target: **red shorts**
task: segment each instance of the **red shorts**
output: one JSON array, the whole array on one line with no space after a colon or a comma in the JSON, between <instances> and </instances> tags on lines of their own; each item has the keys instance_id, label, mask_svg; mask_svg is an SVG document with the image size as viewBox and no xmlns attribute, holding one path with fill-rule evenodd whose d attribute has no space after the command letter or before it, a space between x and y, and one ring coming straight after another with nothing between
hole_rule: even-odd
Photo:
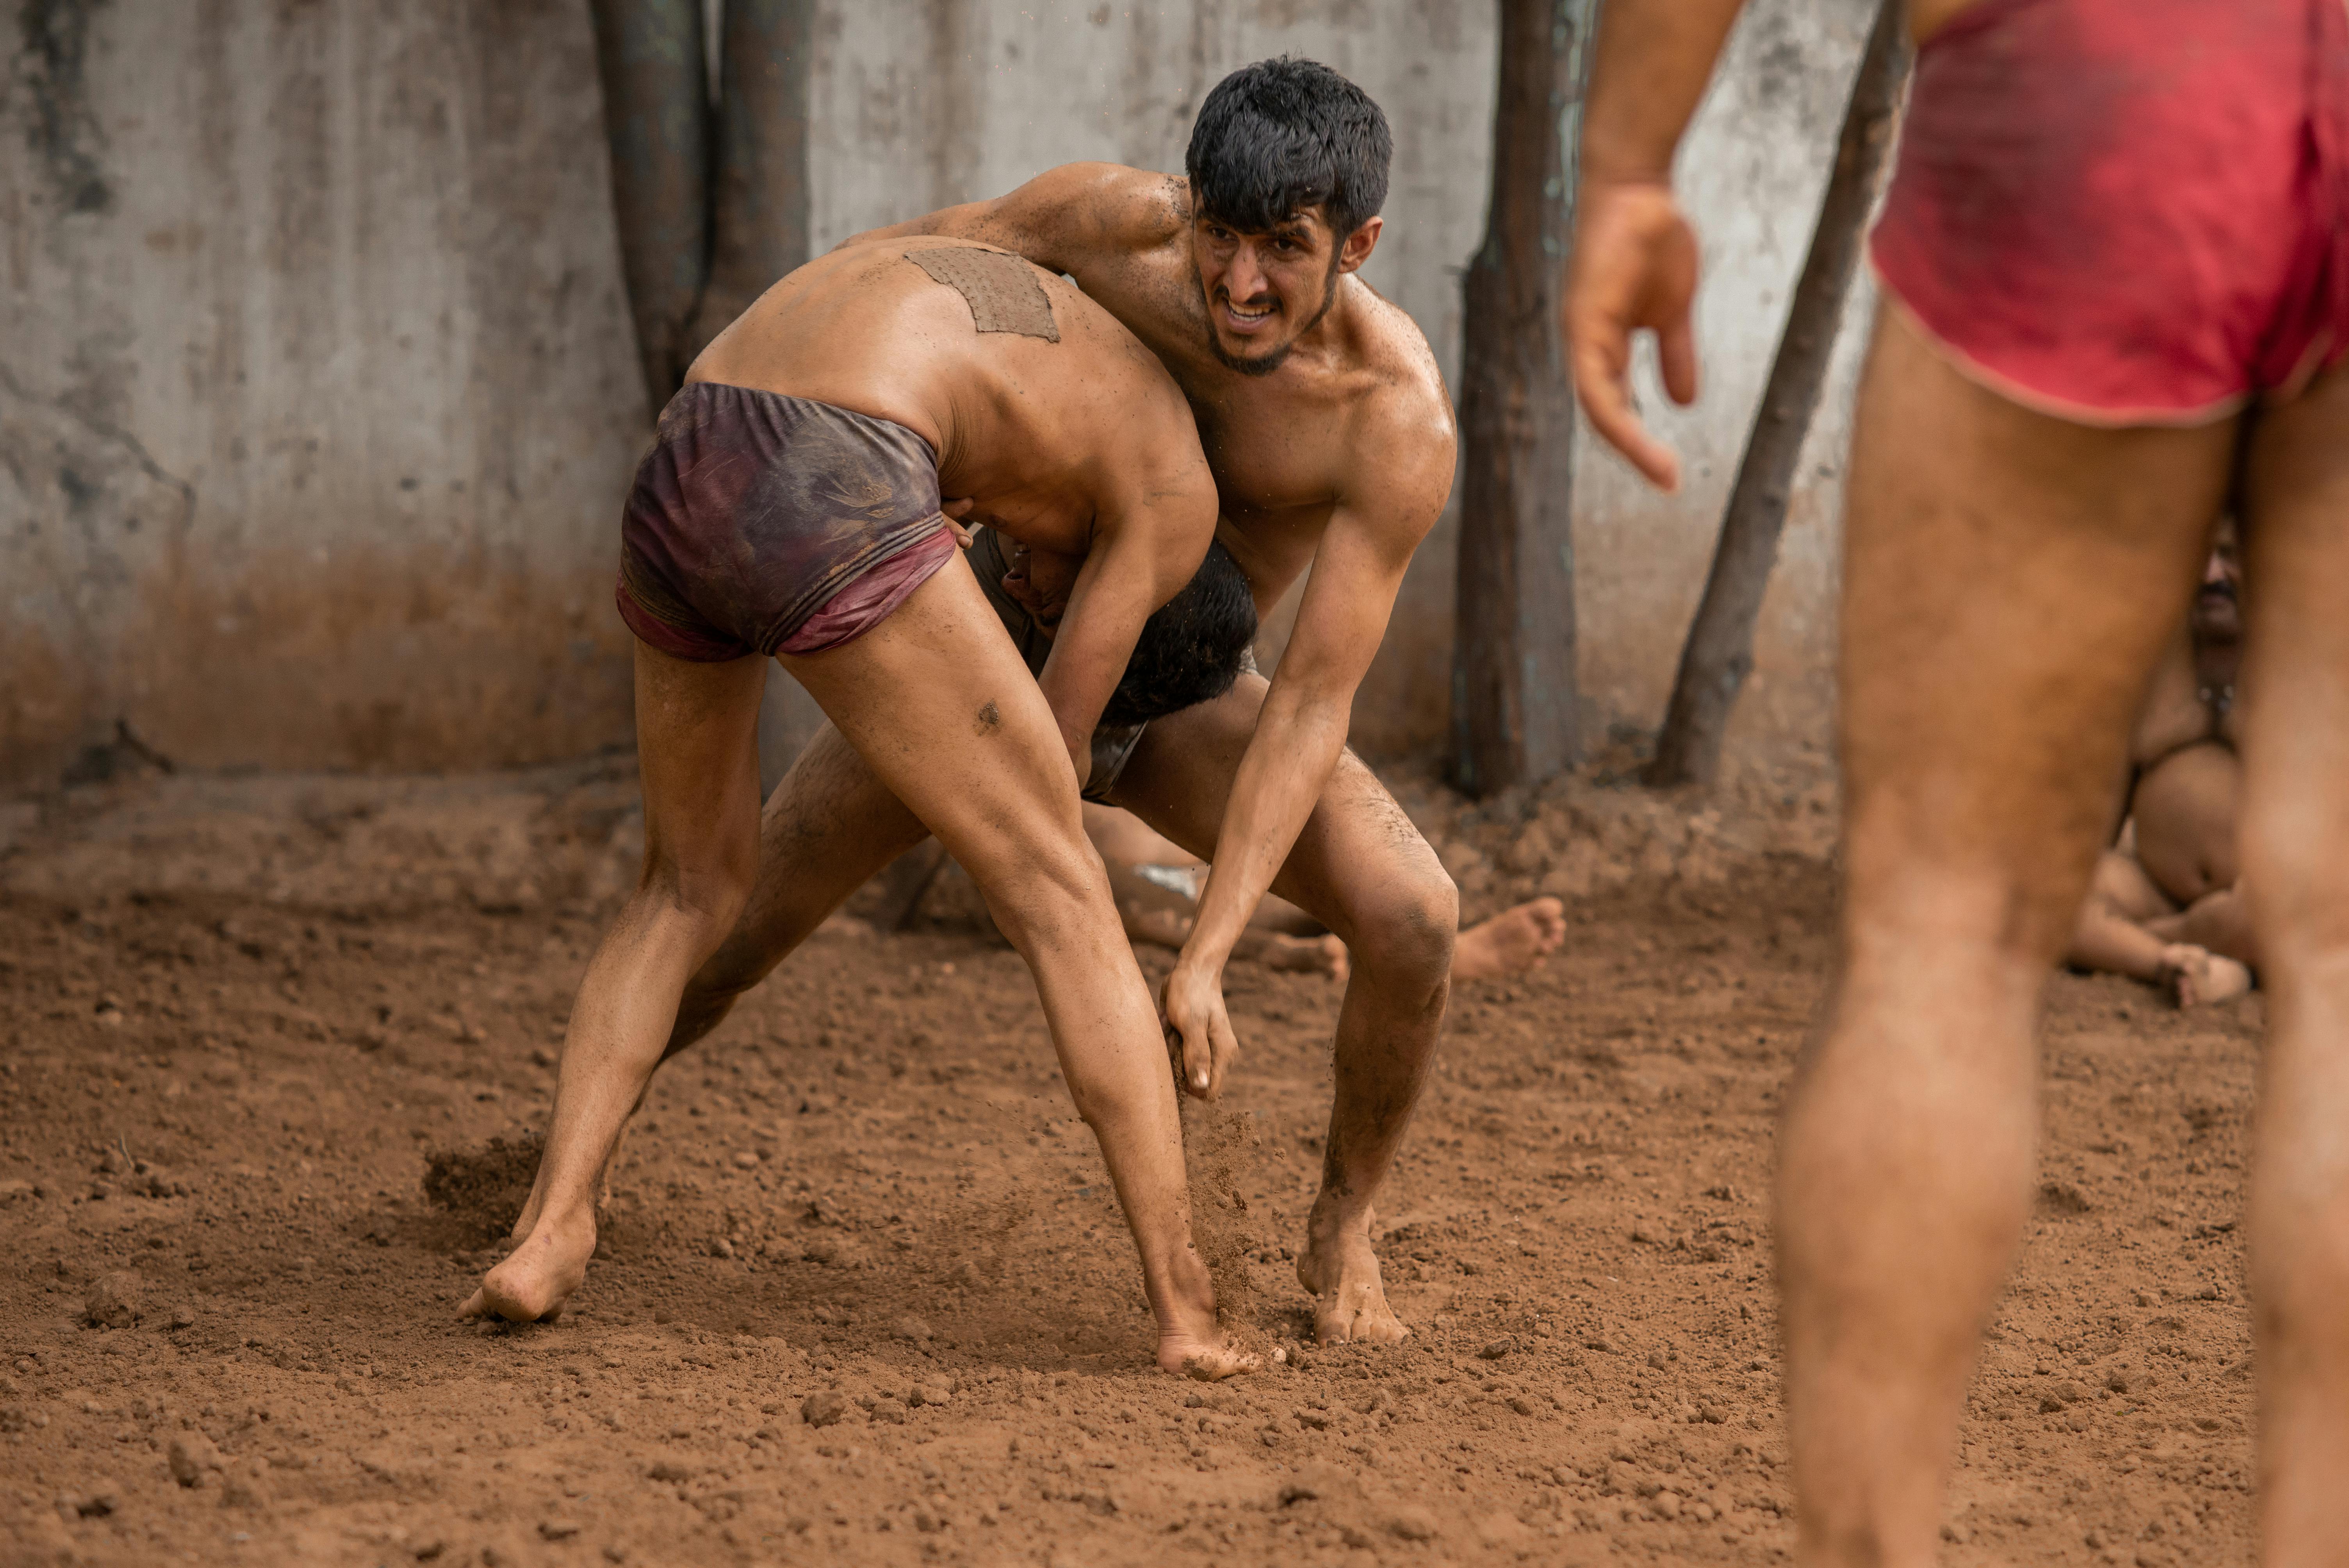
<instances>
[{"instance_id":1,"label":"red shorts","mask_svg":"<svg viewBox=\"0 0 2349 1568\"><path fill-rule=\"evenodd\" d=\"M1977 0L1928 41L1920 55L1893 182L1871 245L1876 270L1899 307L1969 375L2023 406L2096 425L2192 424L2226 415L2257 394L2290 395L2349 347L2349 10L2341 0Z\"/></svg>"}]
</instances>

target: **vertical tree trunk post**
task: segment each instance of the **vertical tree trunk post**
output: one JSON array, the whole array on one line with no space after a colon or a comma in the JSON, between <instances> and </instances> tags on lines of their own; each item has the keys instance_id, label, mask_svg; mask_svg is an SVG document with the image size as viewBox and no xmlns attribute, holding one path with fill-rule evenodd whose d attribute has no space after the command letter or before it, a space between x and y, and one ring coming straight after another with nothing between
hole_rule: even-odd
<instances>
[{"instance_id":1,"label":"vertical tree trunk post","mask_svg":"<svg viewBox=\"0 0 2349 1568\"><path fill-rule=\"evenodd\" d=\"M649 407L656 415L680 384L693 350L688 343L709 271L708 184L709 130L702 0L591 0L622 261Z\"/></svg>"},{"instance_id":2,"label":"vertical tree trunk post","mask_svg":"<svg viewBox=\"0 0 2349 1568\"><path fill-rule=\"evenodd\" d=\"M1754 631L1785 518L1793 477L1822 390L1845 301L1895 127L1908 62L1904 11L1896 0L1883 0L1857 69L1820 214L1727 508L1706 585L1683 650L1656 754L1643 775L1650 785L1712 784L1716 776L1730 712L1752 667Z\"/></svg>"},{"instance_id":3,"label":"vertical tree trunk post","mask_svg":"<svg viewBox=\"0 0 2349 1568\"><path fill-rule=\"evenodd\" d=\"M811 234L808 156L810 71L814 0L725 0L720 28L719 84L710 191L711 226L709 277L688 336L694 353L731 323L774 283L810 260ZM762 787L771 790L825 721L823 712L797 682L771 668L757 732Z\"/></svg>"},{"instance_id":4,"label":"vertical tree trunk post","mask_svg":"<svg viewBox=\"0 0 2349 1568\"><path fill-rule=\"evenodd\" d=\"M1556 323L1558 283L1571 230L1582 77L1594 0L1500 0L1499 59L1488 231L1465 275L1461 427L1464 466L1453 691L1454 779L1466 792L1482 797L1517 785L1537 785L1571 766L1578 752L1571 525L1572 396Z\"/></svg>"},{"instance_id":5,"label":"vertical tree trunk post","mask_svg":"<svg viewBox=\"0 0 2349 1568\"><path fill-rule=\"evenodd\" d=\"M812 42L814 0L724 0L715 151L710 196L712 228L708 283L696 319L696 350L733 320L775 282L810 259L809 141L810 62Z\"/></svg>"}]
</instances>

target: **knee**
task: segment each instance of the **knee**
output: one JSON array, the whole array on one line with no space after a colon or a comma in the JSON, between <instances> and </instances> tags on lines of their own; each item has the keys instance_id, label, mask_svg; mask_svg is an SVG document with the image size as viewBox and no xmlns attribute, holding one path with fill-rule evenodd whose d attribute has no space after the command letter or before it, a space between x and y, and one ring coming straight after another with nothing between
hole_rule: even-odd
<instances>
[{"instance_id":1,"label":"knee","mask_svg":"<svg viewBox=\"0 0 2349 1568\"><path fill-rule=\"evenodd\" d=\"M697 948L696 967L717 953L747 906L755 874L755 853L748 856L731 856L705 862L691 862L656 854L647 858L636 899L640 913L652 923L685 929Z\"/></svg>"},{"instance_id":2,"label":"knee","mask_svg":"<svg viewBox=\"0 0 2349 1568\"><path fill-rule=\"evenodd\" d=\"M1081 832L1071 832L1028 842L1010 853L969 869L1001 934L1024 954L1040 945L1049 946L1085 925L1092 916L1105 915L1114 923L1114 911L1102 862Z\"/></svg>"},{"instance_id":3,"label":"knee","mask_svg":"<svg viewBox=\"0 0 2349 1568\"><path fill-rule=\"evenodd\" d=\"M1424 863L1382 881L1349 911L1348 928L1340 933L1352 954L1357 971L1433 990L1449 975L1459 923L1459 893L1451 878L1430 853Z\"/></svg>"}]
</instances>

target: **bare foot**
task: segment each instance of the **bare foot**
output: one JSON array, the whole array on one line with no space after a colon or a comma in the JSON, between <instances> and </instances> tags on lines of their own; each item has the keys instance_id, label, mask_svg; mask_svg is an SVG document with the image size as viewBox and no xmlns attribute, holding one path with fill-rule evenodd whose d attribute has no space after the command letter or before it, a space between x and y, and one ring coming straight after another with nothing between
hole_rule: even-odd
<instances>
[{"instance_id":1,"label":"bare foot","mask_svg":"<svg viewBox=\"0 0 2349 1568\"><path fill-rule=\"evenodd\" d=\"M1459 934L1451 974L1454 980L1502 978L1536 968L1563 943L1566 932L1562 903L1557 898L1546 896L1522 903Z\"/></svg>"},{"instance_id":2,"label":"bare foot","mask_svg":"<svg viewBox=\"0 0 2349 1568\"><path fill-rule=\"evenodd\" d=\"M1257 1370L1261 1360L1257 1355L1239 1349L1220 1334L1204 1341L1186 1335L1162 1332L1157 1359L1160 1369L1202 1381L1219 1381Z\"/></svg>"},{"instance_id":3,"label":"bare foot","mask_svg":"<svg viewBox=\"0 0 2349 1568\"><path fill-rule=\"evenodd\" d=\"M1402 1341L1411 1332L1394 1315L1384 1295L1379 1262L1367 1235L1372 1213L1366 1208L1353 1222L1338 1220L1334 1205L1325 1192L1316 1202L1309 1222L1308 1243L1296 1264L1299 1282L1314 1298L1315 1332L1319 1342L1355 1341L1390 1345Z\"/></svg>"},{"instance_id":4,"label":"bare foot","mask_svg":"<svg viewBox=\"0 0 2349 1568\"><path fill-rule=\"evenodd\" d=\"M2176 944L2163 949L2163 981L2180 1008L2228 1000L2245 994L2251 988L2251 975L2246 966L2235 960L2192 944Z\"/></svg>"},{"instance_id":5,"label":"bare foot","mask_svg":"<svg viewBox=\"0 0 2349 1568\"><path fill-rule=\"evenodd\" d=\"M1306 939L1280 934L1263 934L1264 947L1259 956L1266 965L1278 971L1326 975L1342 984L1350 975L1350 957L1344 943L1332 934Z\"/></svg>"},{"instance_id":6,"label":"bare foot","mask_svg":"<svg viewBox=\"0 0 2349 1568\"><path fill-rule=\"evenodd\" d=\"M1158 1320L1157 1364L1161 1370L1206 1381L1217 1381L1257 1369L1260 1358L1232 1345L1219 1326L1212 1280L1199 1254L1186 1247L1162 1288L1167 1293L1152 1303Z\"/></svg>"},{"instance_id":7,"label":"bare foot","mask_svg":"<svg viewBox=\"0 0 2349 1568\"><path fill-rule=\"evenodd\" d=\"M550 1322L559 1317L568 1297L584 1281L585 1267L596 1243L592 1217L564 1227L543 1226L528 1236L513 1253L487 1273L480 1286L460 1309L460 1317L494 1316L514 1322Z\"/></svg>"}]
</instances>

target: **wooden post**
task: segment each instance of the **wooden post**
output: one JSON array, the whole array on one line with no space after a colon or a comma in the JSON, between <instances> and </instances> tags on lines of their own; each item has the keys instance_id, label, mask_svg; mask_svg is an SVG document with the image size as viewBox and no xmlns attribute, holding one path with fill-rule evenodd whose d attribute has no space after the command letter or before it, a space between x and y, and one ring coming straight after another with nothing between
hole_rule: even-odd
<instances>
[{"instance_id":1,"label":"wooden post","mask_svg":"<svg viewBox=\"0 0 2349 1568\"><path fill-rule=\"evenodd\" d=\"M1571 231L1582 78L1594 0L1500 0L1499 62L1487 232L1465 275L1461 418L1464 470L1458 560L1453 711L1454 782L1473 796L1544 781L1572 765L1578 753L1571 525L1573 399L1556 323L1557 288Z\"/></svg>"},{"instance_id":2,"label":"wooden post","mask_svg":"<svg viewBox=\"0 0 2349 1568\"><path fill-rule=\"evenodd\" d=\"M808 122L814 0L724 0L715 152L710 196L712 229L708 282L695 322L696 346L708 343L776 281L810 260Z\"/></svg>"},{"instance_id":3,"label":"wooden post","mask_svg":"<svg viewBox=\"0 0 2349 1568\"><path fill-rule=\"evenodd\" d=\"M708 276L709 129L702 0L591 0L622 262L650 411L656 416L681 382L696 346L688 339Z\"/></svg>"},{"instance_id":4,"label":"wooden post","mask_svg":"<svg viewBox=\"0 0 2349 1568\"><path fill-rule=\"evenodd\" d=\"M1820 214L1730 500L1702 600L1687 638L1655 756L1643 774L1650 785L1711 784L1716 777L1729 716L1752 666L1754 629L1783 531L1793 476L1822 390L1847 294L1895 127L1908 62L1903 6L1883 0L1859 64Z\"/></svg>"}]
</instances>

